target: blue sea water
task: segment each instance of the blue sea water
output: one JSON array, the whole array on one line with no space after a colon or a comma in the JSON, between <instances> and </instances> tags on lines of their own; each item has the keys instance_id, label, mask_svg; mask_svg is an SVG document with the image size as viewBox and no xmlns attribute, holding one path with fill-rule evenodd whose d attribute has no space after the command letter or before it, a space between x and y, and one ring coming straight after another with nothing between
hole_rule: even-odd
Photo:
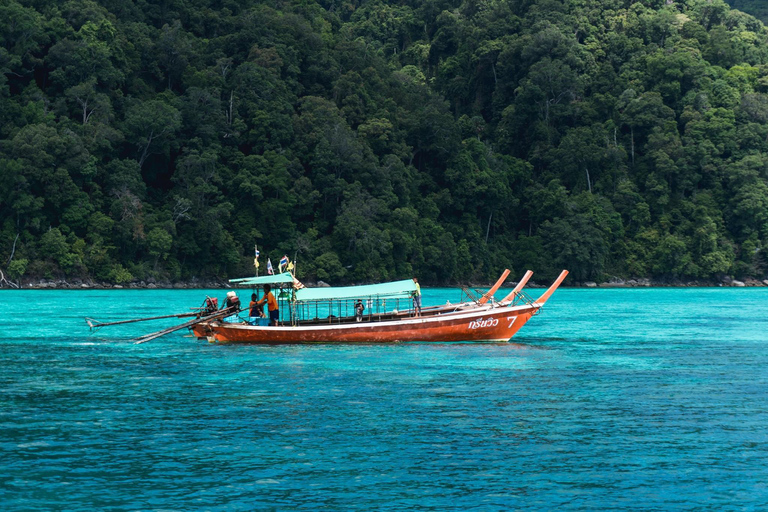
<instances>
[{"instance_id":1,"label":"blue sea water","mask_svg":"<svg viewBox=\"0 0 768 512\"><path fill-rule=\"evenodd\" d=\"M759 510L768 508L768 289L563 289L507 344L435 344L280 346L274 347L218 345L175 334L138 346L126 339L179 322L174 320L107 328L91 335L82 317L92 316L105 321L179 312L200 304L206 294L225 294L206 290L2 291L0 297L5 319L0 347L0 510L319 510L470 510L536 509ZM458 290L424 289L424 305L458 300Z\"/></svg>"}]
</instances>

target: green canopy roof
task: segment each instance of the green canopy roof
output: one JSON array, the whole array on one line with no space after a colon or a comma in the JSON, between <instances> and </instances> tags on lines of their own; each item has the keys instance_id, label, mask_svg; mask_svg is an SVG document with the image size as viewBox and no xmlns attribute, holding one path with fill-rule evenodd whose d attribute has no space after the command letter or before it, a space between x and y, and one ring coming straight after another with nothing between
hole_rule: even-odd
<instances>
[{"instance_id":1,"label":"green canopy roof","mask_svg":"<svg viewBox=\"0 0 768 512\"><path fill-rule=\"evenodd\" d=\"M378 284L343 287L302 288L296 291L296 300L301 301L380 298L402 298L411 296L416 289L416 285L412 279ZM255 277L232 279L228 282L243 286L262 286L266 284L294 284L294 278L288 271L280 274Z\"/></svg>"},{"instance_id":2,"label":"green canopy roof","mask_svg":"<svg viewBox=\"0 0 768 512\"><path fill-rule=\"evenodd\" d=\"M416 285L412 279L398 281L378 284L343 287L303 288L296 291L296 301L302 301L342 299L394 298L411 296L416 289Z\"/></svg>"},{"instance_id":3,"label":"green canopy roof","mask_svg":"<svg viewBox=\"0 0 768 512\"><path fill-rule=\"evenodd\" d=\"M290 272L284 272L279 274L256 277L232 279L228 282L235 284L247 286L261 286L265 284L281 284L288 283L292 284L294 282L294 278Z\"/></svg>"}]
</instances>

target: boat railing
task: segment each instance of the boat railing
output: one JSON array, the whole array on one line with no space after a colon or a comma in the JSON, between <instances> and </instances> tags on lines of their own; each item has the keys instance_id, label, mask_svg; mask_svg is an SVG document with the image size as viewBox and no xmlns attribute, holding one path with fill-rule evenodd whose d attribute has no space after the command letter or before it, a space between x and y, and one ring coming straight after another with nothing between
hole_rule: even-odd
<instances>
[{"instance_id":1,"label":"boat railing","mask_svg":"<svg viewBox=\"0 0 768 512\"><path fill-rule=\"evenodd\" d=\"M290 319L291 325L313 325L384 321L404 316L415 316L412 297L398 297L362 296L354 299L324 299L305 301L296 301L291 304L291 312ZM358 321L355 306L358 300L362 301L364 309Z\"/></svg>"},{"instance_id":2,"label":"boat railing","mask_svg":"<svg viewBox=\"0 0 768 512\"><path fill-rule=\"evenodd\" d=\"M462 297L459 303L463 303L469 301L476 303L478 304L484 292L478 289L471 289L465 286L462 289ZM465 302L464 297L468 298Z\"/></svg>"},{"instance_id":3,"label":"boat railing","mask_svg":"<svg viewBox=\"0 0 768 512\"><path fill-rule=\"evenodd\" d=\"M340 298L309 300L296 300L295 291L291 285L274 284L273 289L280 312L279 325L313 325L351 323L358 322L355 312L355 305L359 298L365 306L361 321L368 322L390 320L407 316L415 316L416 312L413 306L413 297L409 295L387 295L383 296L375 295L370 296L363 295L352 298ZM251 323L251 318L239 317L238 322Z\"/></svg>"},{"instance_id":4,"label":"boat railing","mask_svg":"<svg viewBox=\"0 0 768 512\"><path fill-rule=\"evenodd\" d=\"M522 290L516 292L513 301L508 305L512 306L516 306L525 304L526 305L530 305L536 301Z\"/></svg>"}]
</instances>

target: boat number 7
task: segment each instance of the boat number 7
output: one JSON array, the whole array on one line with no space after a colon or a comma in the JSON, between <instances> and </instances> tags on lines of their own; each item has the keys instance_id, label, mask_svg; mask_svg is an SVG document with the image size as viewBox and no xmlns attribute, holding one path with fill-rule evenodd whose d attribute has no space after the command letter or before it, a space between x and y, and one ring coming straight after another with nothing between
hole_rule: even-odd
<instances>
[{"instance_id":1,"label":"boat number 7","mask_svg":"<svg viewBox=\"0 0 768 512\"><path fill-rule=\"evenodd\" d=\"M515 316L510 316L506 318L509 322L508 329L512 327L513 324L517 317Z\"/></svg>"}]
</instances>

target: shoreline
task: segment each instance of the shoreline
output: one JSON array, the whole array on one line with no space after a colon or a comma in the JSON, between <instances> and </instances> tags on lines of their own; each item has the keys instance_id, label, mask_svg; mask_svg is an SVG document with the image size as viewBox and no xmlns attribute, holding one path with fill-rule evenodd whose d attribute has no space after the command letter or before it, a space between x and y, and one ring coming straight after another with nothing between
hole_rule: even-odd
<instances>
[{"instance_id":1,"label":"shoreline","mask_svg":"<svg viewBox=\"0 0 768 512\"><path fill-rule=\"evenodd\" d=\"M196 289L206 290L215 289L250 289L250 287L233 287L228 282L213 279L207 280L192 280L173 283L165 281L159 282L148 282L142 281L133 283L117 284L76 279L69 281L63 279L53 280L42 279L23 282L19 288L4 286L0 290L72 290L153 289L167 290ZM749 278L742 281L726 277L720 281L708 280L677 281L642 278L623 280L614 278L609 281L599 283L592 281L577 282L561 287L570 289L591 288L677 288L768 287L768 279L760 280L753 278ZM546 288L548 284L531 282L525 287L529 289ZM330 286L322 281L304 283L308 287L325 287ZM494 283L479 284L474 283L466 286L470 288L490 288ZM458 288L462 285L424 286L428 288ZM507 281L504 286L511 287L516 285L517 281Z\"/></svg>"}]
</instances>

